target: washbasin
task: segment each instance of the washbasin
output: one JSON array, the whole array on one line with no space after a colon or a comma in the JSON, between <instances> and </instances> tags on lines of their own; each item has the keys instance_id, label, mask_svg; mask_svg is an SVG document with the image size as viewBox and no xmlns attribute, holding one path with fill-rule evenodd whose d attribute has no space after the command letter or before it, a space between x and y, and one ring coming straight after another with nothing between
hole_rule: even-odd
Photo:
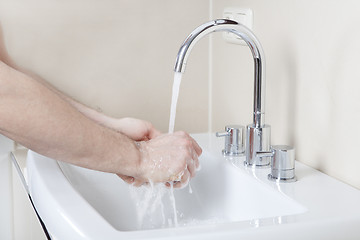
<instances>
[{"instance_id":1,"label":"washbasin","mask_svg":"<svg viewBox=\"0 0 360 240\"><path fill-rule=\"evenodd\" d=\"M285 195L255 180L250 176L229 164L222 158L205 151L201 157L202 169L186 188L173 190L178 218L177 226L198 225L210 223L216 223L231 222L297 214L306 211L304 207ZM103 173L86 169L63 163L59 163L60 168L74 189L110 224L119 231L129 231L170 227L175 227L171 190L163 186L152 191L150 186L145 186L140 189L131 187L114 174ZM145 201L146 195L164 195L159 201L158 210L150 211L144 216L137 214L141 203L152 205L156 208L157 203L148 196L149 200ZM143 217L148 219L137 219Z\"/></svg>"},{"instance_id":2,"label":"washbasin","mask_svg":"<svg viewBox=\"0 0 360 240\"><path fill-rule=\"evenodd\" d=\"M244 166L244 157L224 157L221 152L224 143L212 134L194 134L193 136L203 148L203 153L200 159L201 169L187 187L171 191L164 187L145 186L137 188L128 185L115 175L82 168L70 164L59 162L29 151L27 161L29 190L36 209L53 239L149 239L153 238L190 239L218 239L225 236L229 239L243 237L258 239L262 236L268 239L281 238L286 231L292 234L291 239L303 239L310 234L318 234L326 236L330 239L338 234L345 234L349 236L360 237L360 232L356 226L360 221L360 191L300 163L296 162L297 183L278 183L267 180L269 169L255 169ZM153 210L145 212L146 204L151 205L146 208ZM152 194L154 195L152 200L147 199Z\"/></svg>"}]
</instances>

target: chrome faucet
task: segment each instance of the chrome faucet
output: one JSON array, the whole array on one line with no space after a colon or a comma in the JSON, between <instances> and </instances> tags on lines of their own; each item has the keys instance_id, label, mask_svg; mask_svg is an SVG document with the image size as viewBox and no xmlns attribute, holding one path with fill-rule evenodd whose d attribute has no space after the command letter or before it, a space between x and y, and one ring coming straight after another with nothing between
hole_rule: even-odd
<instances>
[{"instance_id":1,"label":"chrome faucet","mask_svg":"<svg viewBox=\"0 0 360 240\"><path fill-rule=\"evenodd\" d=\"M252 53L254 61L254 88L253 123L248 125L246 129L246 148L245 152L246 156L245 164L249 166L266 167L270 165L271 156L263 153L271 151L270 139L271 129L269 125L265 125L265 112L264 108L265 102L265 62L263 50L260 43L251 30L235 21L224 19L218 19L204 24L195 29L185 40L178 53L174 70L177 72L184 72L187 59L193 46L202 38L206 35L213 32L222 32L220 31L230 32L242 38L246 42Z\"/></svg>"}]
</instances>

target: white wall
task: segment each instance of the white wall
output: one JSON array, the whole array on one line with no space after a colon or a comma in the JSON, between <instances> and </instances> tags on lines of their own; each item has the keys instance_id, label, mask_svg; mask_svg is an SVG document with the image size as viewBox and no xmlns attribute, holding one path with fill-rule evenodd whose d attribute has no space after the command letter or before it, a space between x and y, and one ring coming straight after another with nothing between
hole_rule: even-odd
<instances>
[{"instance_id":1,"label":"white wall","mask_svg":"<svg viewBox=\"0 0 360 240\"><path fill-rule=\"evenodd\" d=\"M360 156L356 153L359 144L360 128L356 126L360 121L360 72L356 70L360 67L359 55L360 51L360 17L358 13L360 2L353 0L338 1L334 0L275 0L271 1L257 0L213 0L213 17L218 18L222 16L223 7L250 7L254 12L254 31L264 48L267 62L267 75L266 122L272 125L272 144L294 144L297 151L297 159L360 189ZM253 64L250 52L246 47L228 44L222 40L221 35L216 35L213 41L213 88L217 90L213 92L213 129L218 130L228 123L238 123L247 124L251 122L253 79Z\"/></svg>"}]
</instances>

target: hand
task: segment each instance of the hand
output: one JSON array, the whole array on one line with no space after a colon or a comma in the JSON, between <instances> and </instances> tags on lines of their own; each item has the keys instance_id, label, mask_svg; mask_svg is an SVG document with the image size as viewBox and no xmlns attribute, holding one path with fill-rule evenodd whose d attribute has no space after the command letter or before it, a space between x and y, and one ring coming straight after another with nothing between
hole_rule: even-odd
<instances>
[{"instance_id":1,"label":"hand","mask_svg":"<svg viewBox=\"0 0 360 240\"><path fill-rule=\"evenodd\" d=\"M132 118L124 118L118 119L112 118L103 123L105 124L104 125L110 128L120 132L126 135L130 138L135 141L145 141L150 140L160 135L162 133L156 129L154 127L150 122L143 120Z\"/></svg>"},{"instance_id":2,"label":"hand","mask_svg":"<svg viewBox=\"0 0 360 240\"><path fill-rule=\"evenodd\" d=\"M198 158L201 154L202 150L201 149L194 139L184 132L177 132L173 134L165 134L148 141L139 142L138 144L141 155L141 161L136 176L129 176L119 175L123 180L136 186L139 186L150 181L157 183L162 182L170 186L169 182L174 182L174 187L184 187L189 182L190 178L195 176L196 170L199 166L199 162Z\"/></svg>"}]
</instances>

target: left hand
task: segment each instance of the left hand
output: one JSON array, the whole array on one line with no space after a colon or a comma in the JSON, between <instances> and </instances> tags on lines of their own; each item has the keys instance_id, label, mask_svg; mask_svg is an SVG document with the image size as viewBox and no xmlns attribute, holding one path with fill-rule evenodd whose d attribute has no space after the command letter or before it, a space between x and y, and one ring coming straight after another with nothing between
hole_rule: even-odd
<instances>
[{"instance_id":1,"label":"left hand","mask_svg":"<svg viewBox=\"0 0 360 240\"><path fill-rule=\"evenodd\" d=\"M150 122L144 120L132 118L128 118L114 119L112 118L111 120L107 121L106 126L122 133L130 138L135 141L147 141L152 139L160 135L162 133L154 127Z\"/></svg>"}]
</instances>

